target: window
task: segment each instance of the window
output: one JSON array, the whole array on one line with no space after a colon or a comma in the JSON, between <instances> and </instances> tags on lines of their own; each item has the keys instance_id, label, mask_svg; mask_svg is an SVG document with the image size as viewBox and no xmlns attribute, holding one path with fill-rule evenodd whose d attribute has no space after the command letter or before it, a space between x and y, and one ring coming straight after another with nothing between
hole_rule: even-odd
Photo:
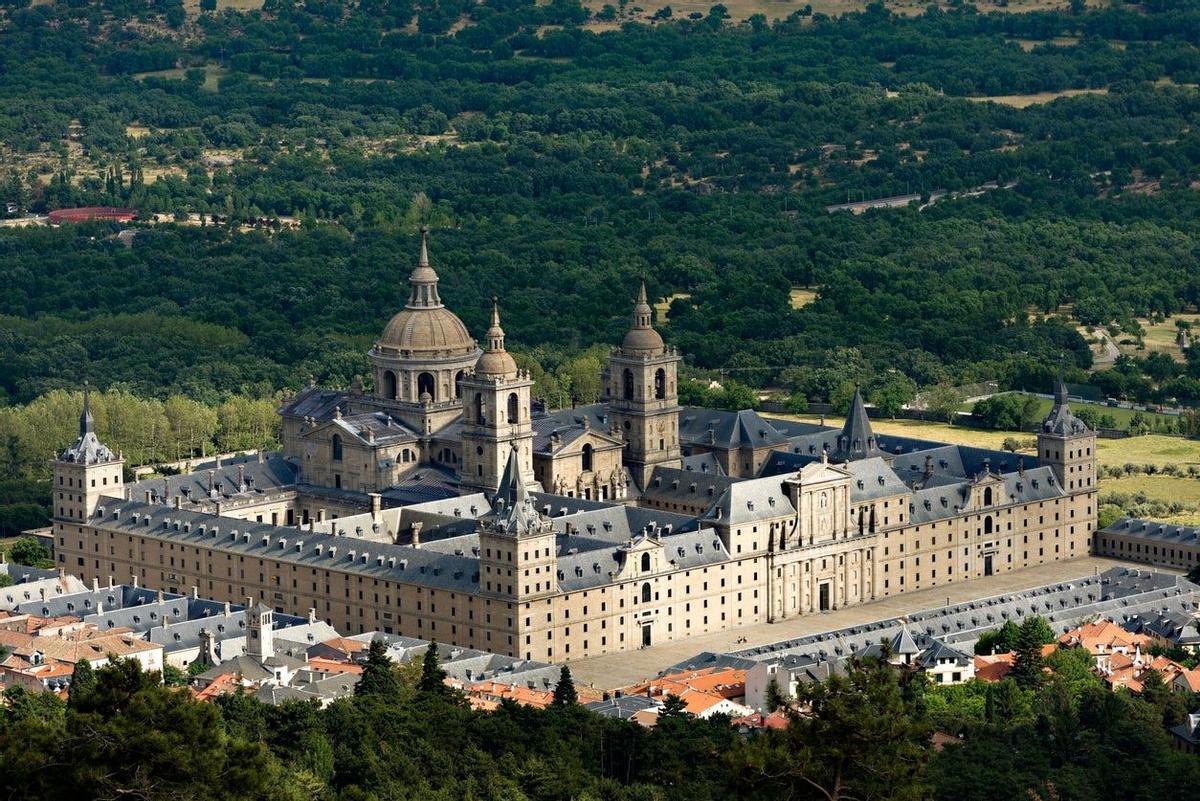
<instances>
[{"instance_id":1,"label":"window","mask_svg":"<svg viewBox=\"0 0 1200 801\"><path fill-rule=\"evenodd\" d=\"M651 600L651 585L647 582L642 585L641 592L641 601L648 604Z\"/></svg>"},{"instance_id":2,"label":"window","mask_svg":"<svg viewBox=\"0 0 1200 801\"><path fill-rule=\"evenodd\" d=\"M519 409L519 401L517 393L510 393L508 400L508 421L511 423L519 422L520 418Z\"/></svg>"},{"instance_id":3,"label":"window","mask_svg":"<svg viewBox=\"0 0 1200 801\"><path fill-rule=\"evenodd\" d=\"M343 442L341 436L337 434L334 434L331 440L332 452L332 457L334 461L343 461Z\"/></svg>"},{"instance_id":4,"label":"window","mask_svg":"<svg viewBox=\"0 0 1200 801\"><path fill-rule=\"evenodd\" d=\"M665 370L661 368L656 371L654 379L654 383L655 399L664 399L666 396L666 379Z\"/></svg>"},{"instance_id":5,"label":"window","mask_svg":"<svg viewBox=\"0 0 1200 801\"><path fill-rule=\"evenodd\" d=\"M464 376L463 370L456 373L454 380L454 393L456 399L462 399L462 390L461 383Z\"/></svg>"},{"instance_id":6,"label":"window","mask_svg":"<svg viewBox=\"0 0 1200 801\"><path fill-rule=\"evenodd\" d=\"M485 417L483 398L483 393L477 393L474 400L474 414L475 422L482 425L486 422Z\"/></svg>"},{"instance_id":7,"label":"window","mask_svg":"<svg viewBox=\"0 0 1200 801\"><path fill-rule=\"evenodd\" d=\"M631 369L626 368L623 372L623 398L626 400L634 400L634 382L633 373Z\"/></svg>"},{"instance_id":8,"label":"window","mask_svg":"<svg viewBox=\"0 0 1200 801\"><path fill-rule=\"evenodd\" d=\"M389 370L384 372L383 379L384 398L388 399L396 399L398 396L398 387L396 375L393 371Z\"/></svg>"},{"instance_id":9,"label":"window","mask_svg":"<svg viewBox=\"0 0 1200 801\"><path fill-rule=\"evenodd\" d=\"M430 396L430 400L437 401L436 386L434 377L431 373L423 372L419 374L417 382L417 394L419 399L426 393Z\"/></svg>"},{"instance_id":10,"label":"window","mask_svg":"<svg viewBox=\"0 0 1200 801\"><path fill-rule=\"evenodd\" d=\"M641 561L641 567L642 571L647 572L651 570L651 559L650 554L647 552L642 554Z\"/></svg>"},{"instance_id":11,"label":"window","mask_svg":"<svg viewBox=\"0 0 1200 801\"><path fill-rule=\"evenodd\" d=\"M593 447L590 443L584 445L582 449L581 462L581 469L585 472L593 470Z\"/></svg>"}]
</instances>

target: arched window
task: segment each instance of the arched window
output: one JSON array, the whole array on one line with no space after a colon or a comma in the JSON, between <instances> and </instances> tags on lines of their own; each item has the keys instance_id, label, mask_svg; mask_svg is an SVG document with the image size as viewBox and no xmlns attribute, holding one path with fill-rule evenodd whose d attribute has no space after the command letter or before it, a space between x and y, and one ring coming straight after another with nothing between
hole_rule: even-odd
<instances>
[{"instance_id":1,"label":"arched window","mask_svg":"<svg viewBox=\"0 0 1200 801\"><path fill-rule=\"evenodd\" d=\"M984 523L984 534L988 535L993 533L993 521L990 516L985 518Z\"/></svg>"},{"instance_id":2,"label":"arched window","mask_svg":"<svg viewBox=\"0 0 1200 801\"><path fill-rule=\"evenodd\" d=\"M651 600L652 592L650 583L643 583L641 591L641 599L643 603L649 603Z\"/></svg>"},{"instance_id":3,"label":"arched window","mask_svg":"<svg viewBox=\"0 0 1200 801\"><path fill-rule=\"evenodd\" d=\"M343 457L343 442L341 436L337 434L334 434L331 441L332 449L332 459L335 461L342 461Z\"/></svg>"},{"instance_id":4,"label":"arched window","mask_svg":"<svg viewBox=\"0 0 1200 801\"><path fill-rule=\"evenodd\" d=\"M593 446L590 444L585 444L582 449L582 461L581 468L584 472L593 470Z\"/></svg>"},{"instance_id":5,"label":"arched window","mask_svg":"<svg viewBox=\"0 0 1200 801\"><path fill-rule=\"evenodd\" d=\"M986 506L991 506L993 503L993 491L991 487L987 487L984 491L983 496L983 504Z\"/></svg>"},{"instance_id":6,"label":"arched window","mask_svg":"<svg viewBox=\"0 0 1200 801\"><path fill-rule=\"evenodd\" d=\"M386 370L383 376L383 396L387 399L396 399L398 396L398 388L396 375L392 370Z\"/></svg>"},{"instance_id":7,"label":"arched window","mask_svg":"<svg viewBox=\"0 0 1200 801\"><path fill-rule=\"evenodd\" d=\"M456 399L462 399L462 391L461 382L464 376L463 370L456 373L454 380L454 393Z\"/></svg>"},{"instance_id":8,"label":"arched window","mask_svg":"<svg viewBox=\"0 0 1200 801\"><path fill-rule=\"evenodd\" d=\"M520 418L519 407L519 401L517 393L510 393L507 405L508 421L511 423L519 422Z\"/></svg>"},{"instance_id":9,"label":"arched window","mask_svg":"<svg viewBox=\"0 0 1200 801\"><path fill-rule=\"evenodd\" d=\"M437 401L435 378L431 373L425 372L419 374L417 384L418 394L418 400L423 394L428 393L431 400Z\"/></svg>"},{"instance_id":10,"label":"arched window","mask_svg":"<svg viewBox=\"0 0 1200 801\"><path fill-rule=\"evenodd\" d=\"M641 559L641 569L644 573L650 571L651 567L651 558L649 552L643 552Z\"/></svg>"},{"instance_id":11,"label":"arched window","mask_svg":"<svg viewBox=\"0 0 1200 801\"><path fill-rule=\"evenodd\" d=\"M634 400L634 380L632 370L627 368L623 373L623 398L626 400Z\"/></svg>"},{"instance_id":12,"label":"arched window","mask_svg":"<svg viewBox=\"0 0 1200 801\"><path fill-rule=\"evenodd\" d=\"M474 416L476 423L481 425L485 423L485 413L483 395L482 393L477 393L474 400Z\"/></svg>"},{"instance_id":13,"label":"arched window","mask_svg":"<svg viewBox=\"0 0 1200 801\"><path fill-rule=\"evenodd\" d=\"M654 383L655 399L664 399L666 396L666 377L665 370L660 368L655 372Z\"/></svg>"}]
</instances>

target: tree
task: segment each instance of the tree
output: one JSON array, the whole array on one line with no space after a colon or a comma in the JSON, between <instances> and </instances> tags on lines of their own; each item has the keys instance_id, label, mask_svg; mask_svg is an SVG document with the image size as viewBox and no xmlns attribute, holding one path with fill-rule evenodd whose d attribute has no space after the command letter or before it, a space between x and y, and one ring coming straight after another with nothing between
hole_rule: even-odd
<instances>
[{"instance_id":1,"label":"tree","mask_svg":"<svg viewBox=\"0 0 1200 801\"><path fill-rule=\"evenodd\" d=\"M925 409L938 419L948 422L954 419L963 401L963 396L955 387L947 383L942 383L927 389L924 393Z\"/></svg>"},{"instance_id":2,"label":"tree","mask_svg":"<svg viewBox=\"0 0 1200 801\"><path fill-rule=\"evenodd\" d=\"M990 722L996 724L1005 724L1010 723L1029 708L1025 701L1021 689L1013 679L1006 678L1001 681L988 685L986 700L986 719Z\"/></svg>"},{"instance_id":3,"label":"tree","mask_svg":"<svg viewBox=\"0 0 1200 801\"><path fill-rule=\"evenodd\" d=\"M74 707L79 705L81 699L85 698L94 688L96 684L96 677L90 663L87 659L83 659L76 663L68 691L68 706Z\"/></svg>"},{"instance_id":4,"label":"tree","mask_svg":"<svg viewBox=\"0 0 1200 801\"><path fill-rule=\"evenodd\" d=\"M854 661L847 676L834 676L824 682L799 685L796 706L788 710L788 728L751 739L743 748L748 752L746 761L756 769L734 777L738 783L747 782L749 794L780 798L818 798L834 801L845 799L893 799L897 801L915 801L929 796L921 775L929 755L927 730L903 700L894 667L878 660Z\"/></svg>"},{"instance_id":5,"label":"tree","mask_svg":"<svg viewBox=\"0 0 1200 801\"><path fill-rule=\"evenodd\" d=\"M787 707L790 702L786 695L780 687L775 677L772 677L768 684L765 696L765 708L767 712L774 712Z\"/></svg>"},{"instance_id":6,"label":"tree","mask_svg":"<svg viewBox=\"0 0 1200 801\"><path fill-rule=\"evenodd\" d=\"M879 379L869 395L870 401L880 413L889 417L894 417L907 404L912 401L916 394L916 384L909 378L896 370L890 370Z\"/></svg>"},{"instance_id":7,"label":"tree","mask_svg":"<svg viewBox=\"0 0 1200 801\"><path fill-rule=\"evenodd\" d=\"M693 716L687 711L686 704L682 698L676 694L670 693L663 700L663 705L658 716L660 720L665 719L690 718Z\"/></svg>"},{"instance_id":8,"label":"tree","mask_svg":"<svg viewBox=\"0 0 1200 801\"><path fill-rule=\"evenodd\" d=\"M1141 679L1142 686L1141 699L1147 703L1161 710L1165 705L1170 693L1170 689L1165 682L1161 673L1157 669L1149 668L1142 674Z\"/></svg>"},{"instance_id":9,"label":"tree","mask_svg":"<svg viewBox=\"0 0 1200 801\"><path fill-rule=\"evenodd\" d=\"M41 566L50 561L51 555L49 550L39 539L32 537L20 537L10 548L9 555L14 563L29 566Z\"/></svg>"},{"instance_id":10,"label":"tree","mask_svg":"<svg viewBox=\"0 0 1200 801\"><path fill-rule=\"evenodd\" d=\"M574 685L571 673L567 666L563 665L560 672L560 677L553 694L553 704L557 706L568 706L578 704L578 695Z\"/></svg>"},{"instance_id":11,"label":"tree","mask_svg":"<svg viewBox=\"0 0 1200 801\"><path fill-rule=\"evenodd\" d=\"M1041 653L1045 622L1036 617L1031 617L1023 622L1019 628L1014 649L1015 655L1014 663L1010 674L1020 687L1031 689L1036 688L1042 684L1044 677L1043 671L1044 661Z\"/></svg>"},{"instance_id":12,"label":"tree","mask_svg":"<svg viewBox=\"0 0 1200 801\"><path fill-rule=\"evenodd\" d=\"M421 677L417 688L424 693L441 695L446 693L446 686L444 682L446 675L445 670L440 666L438 652L437 641L431 641L423 657Z\"/></svg>"},{"instance_id":13,"label":"tree","mask_svg":"<svg viewBox=\"0 0 1200 801\"><path fill-rule=\"evenodd\" d=\"M367 658L361 677L354 690L355 697L372 696L395 697L399 694L400 686L394 664L388 654L387 646L382 639L373 639L370 644Z\"/></svg>"}]
</instances>

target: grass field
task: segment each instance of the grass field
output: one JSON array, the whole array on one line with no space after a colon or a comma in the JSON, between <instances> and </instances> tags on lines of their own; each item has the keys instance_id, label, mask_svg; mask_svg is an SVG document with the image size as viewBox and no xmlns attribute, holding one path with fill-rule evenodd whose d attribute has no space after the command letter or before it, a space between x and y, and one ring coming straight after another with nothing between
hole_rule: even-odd
<instances>
[{"instance_id":1,"label":"grass field","mask_svg":"<svg viewBox=\"0 0 1200 801\"><path fill-rule=\"evenodd\" d=\"M1020 95L1006 95L975 97L969 97L965 99L977 102L991 102L1016 108L1021 109L1035 105L1048 103L1063 97L1071 97L1088 94L1108 94L1108 88L1101 88L1097 89L1069 89L1056 92L1044 92Z\"/></svg>"},{"instance_id":2,"label":"grass field","mask_svg":"<svg viewBox=\"0 0 1200 801\"><path fill-rule=\"evenodd\" d=\"M149 77L158 77L173 80L181 80L185 78L187 70L182 68L171 69L134 73L133 77L138 80L143 80ZM204 89L214 92L218 91L218 80L228 73L228 69L212 65L201 68L205 70L205 79L202 85Z\"/></svg>"},{"instance_id":3,"label":"grass field","mask_svg":"<svg viewBox=\"0 0 1200 801\"><path fill-rule=\"evenodd\" d=\"M789 293L789 301L792 309L799 309L813 302L817 297L817 291L810 289L798 287L793 287Z\"/></svg>"},{"instance_id":4,"label":"grass field","mask_svg":"<svg viewBox=\"0 0 1200 801\"><path fill-rule=\"evenodd\" d=\"M726 0L724 4L732 21L740 22L755 14L762 14L769 20L786 18L807 4L811 5L814 13L835 16L864 10L869 0ZM640 4L643 13L631 14L620 21L645 21L659 8L669 5L676 19L694 13L706 15L716 0L685 0L681 2L659 1ZM1019 13L1068 8L1067 0L1010 0L1003 4L986 0L978 0L975 5L981 13L1000 12ZM948 2L928 2L924 0L884 0L888 10L899 15L921 15L933 4L945 10L951 7ZM584 6L596 13L607 4L618 5L610 0L584 0ZM1104 6L1109 4L1109 0L1089 0L1088 6ZM537 0L543 4L549 0ZM603 23L614 26L618 23Z\"/></svg>"},{"instance_id":5,"label":"grass field","mask_svg":"<svg viewBox=\"0 0 1200 801\"><path fill-rule=\"evenodd\" d=\"M1153 476L1137 475L1118 478L1105 478L1100 482L1101 498L1110 493L1119 493L1125 495L1134 495L1141 493L1151 500L1182 503L1194 508L1195 511L1161 517L1166 521L1178 524L1191 526L1200 525L1200 480L1196 479L1157 475Z\"/></svg>"}]
</instances>

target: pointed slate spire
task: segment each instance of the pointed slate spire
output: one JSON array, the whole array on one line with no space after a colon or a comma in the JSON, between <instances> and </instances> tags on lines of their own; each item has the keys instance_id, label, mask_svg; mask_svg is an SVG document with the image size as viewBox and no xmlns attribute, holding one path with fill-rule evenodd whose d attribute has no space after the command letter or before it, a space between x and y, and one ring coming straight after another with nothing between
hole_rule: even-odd
<instances>
[{"instance_id":1,"label":"pointed slate spire","mask_svg":"<svg viewBox=\"0 0 1200 801\"><path fill-rule=\"evenodd\" d=\"M511 508L528 500L529 496L528 491L521 476L518 451L515 447L510 450L509 457L497 491L496 498L502 498L507 506Z\"/></svg>"},{"instance_id":2,"label":"pointed slate spire","mask_svg":"<svg viewBox=\"0 0 1200 801\"><path fill-rule=\"evenodd\" d=\"M1066 404L1068 400L1068 391L1065 383L1063 367L1060 362L1058 369L1055 391L1055 404Z\"/></svg>"},{"instance_id":3,"label":"pointed slate spire","mask_svg":"<svg viewBox=\"0 0 1200 801\"><path fill-rule=\"evenodd\" d=\"M80 417L79 434L82 439L86 434L94 432L94 420L90 410L90 387L89 383L85 378L84 385L84 392L83 409Z\"/></svg>"},{"instance_id":4,"label":"pointed slate spire","mask_svg":"<svg viewBox=\"0 0 1200 801\"><path fill-rule=\"evenodd\" d=\"M1054 403L1049 413L1043 421L1043 432L1059 436L1068 436L1082 434L1088 431L1086 424L1077 418L1070 409L1068 401L1068 390L1063 377L1063 370L1060 363L1054 391Z\"/></svg>"},{"instance_id":5,"label":"pointed slate spire","mask_svg":"<svg viewBox=\"0 0 1200 801\"><path fill-rule=\"evenodd\" d=\"M864 458L874 455L877 450L877 444L860 390L857 386L842 431L837 438L837 459L851 460Z\"/></svg>"},{"instance_id":6,"label":"pointed slate spire","mask_svg":"<svg viewBox=\"0 0 1200 801\"><path fill-rule=\"evenodd\" d=\"M428 226L422 226L420 230L421 238L418 262L410 275L409 280L411 290L408 308L436 308L442 306L438 291L438 276L430 265L428 249Z\"/></svg>"}]
</instances>

